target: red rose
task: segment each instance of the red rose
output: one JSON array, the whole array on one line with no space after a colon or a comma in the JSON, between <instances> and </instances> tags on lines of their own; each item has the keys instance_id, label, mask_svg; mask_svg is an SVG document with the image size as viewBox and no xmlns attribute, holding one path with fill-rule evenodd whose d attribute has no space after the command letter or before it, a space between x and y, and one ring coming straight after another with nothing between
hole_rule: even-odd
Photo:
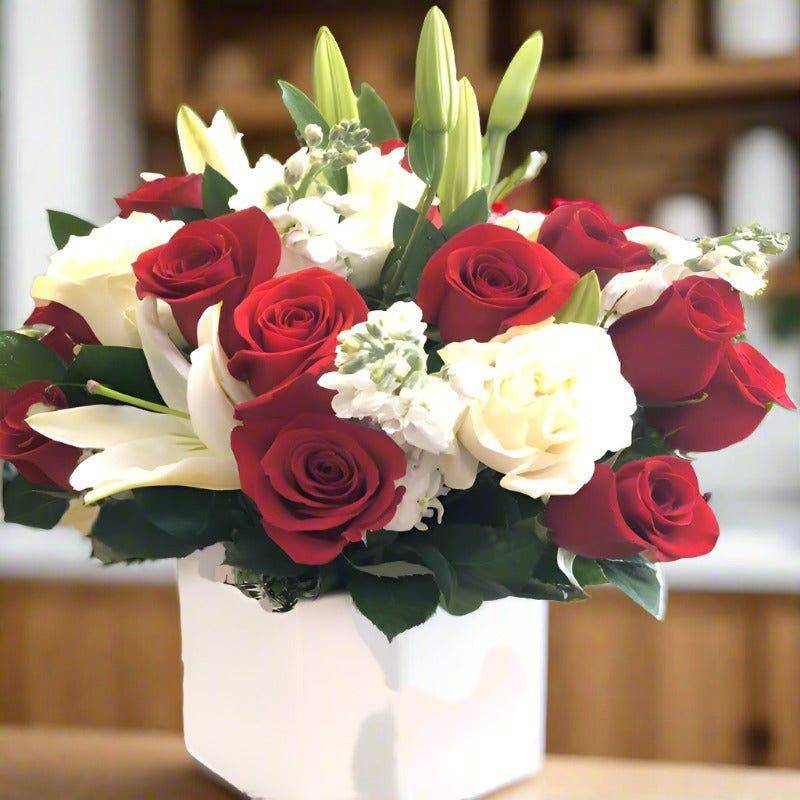
<instances>
[{"instance_id":1,"label":"red rose","mask_svg":"<svg viewBox=\"0 0 800 800\"><path fill-rule=\"evenodd\" d=\"M739 295L727 282L718 279L691 276L675 282L662 293L654 304L624 315L610 327L609 333L621 363L622 374L633 387L640 398L652 402L668 402L691 396L702 390L714 373L727 343L744 330L744 315Z\"/></svg>"},{"instance_id":2,"label":"red rose","mask_svg":"<svg viewBox=\"0 0 800 800\"><path fill-rule=\"evenodd\" d=\"M202 191L202 174L189 174L184 176L171 176L145 182L138 188L121 197L115 198L120 211L120 216L126 218L134 211L153 214L163 220L173 220L172 208L177 207L201 210L203 208Z\"/></svg>"},{"instance_id":3,"label":"red rose","mask_svg":"<svg viewBox=\"0 0 800 800\"><path fill-rule=\"evenodd\" d=\"M539 231L537 241L557 256L561 261L581 276L594 269L602 287L617 273L645 269L655 263L645 246L627 240L621 227L599 206L589 201L559 201L555 208L547 215Z\"/></svg>"},{"instance_id":4,"label":"red rose","mask_svg":"<svg viewBox=\"0 0 800 800\"><path fill-rule=\"evenodd\" d=\"M367 319L367 307L357 290L343 278L321 268L310 268L269 280L254 288L233 312L233 328L240 342L228 353L231 358L229 368L232 376L249 383L256 394L264 394L304 374L319 376L333 367L338 333Z\"/></svg>"},{"instance_id":5,"label":"red rose","mask_svg":"<svg viewBox=\"0 0 800 800\"><path fill-rule=\"evenodd\" d=\"M28 327L45 327L45 334L38 340L56 354L62 361L69 362L74 358L76 346L82 344L100 344L98 340L82 316L68 307L56 302L50 302L45 305L36 307L24 324Z\"/></svg>"},{"instance_id":6,"label":"red rose","mask_svg":"<svg viewBox=\"0 0 800 800\"><path fill-rule=\"evenodd\" d=\"M46 406L35 410L53 410L67 408L67 401L62 391L45 381L33 381L12 392L0 389L0 460L8 460L31 483L70 489L69 479L82 453L80 449L56 442L32 430L26 421L32 406Z\"/></svg>"},{"instance_id":7,"label":"red rose","mask_svg":"<svg viewBox=\"0 0 800 800\"><path fill-rule=\"evenodd\" d=\"M536 323L554 314L569 297L579 277L544 248L512 230L494 224L479 224L459 232L435 252L424 268L416 301L422 309L427 322L438 325L444 342L461 341L472 338L484 342L510 327Z\"/></svg>"},{"instance_id":8,"label":"red rose","mask_svg":"<svg viewBox=\"0 0 800 800\"><path fill-rule=\"evenodd\" d=\"M382 141L379 146L381 155L386 155L399 149L406 149L406 144L402 139L397 138L393 139L387 139ZM413 172L408 158L408 154L406 152L400 163L405 170L409 172Z\"/></svg>"},{"instance_id":9,"label":"red rose","mask_svg":"<svg viewBox=\"0 0 800 800\"><path fill-rule=\"evenodd\" d=\"M572 552L591 558L628 558L646 550L655 561L667 561L698 556L712 551L719 534L718 523L710 507L700 491L697 478L689 461L673 456L659 456L628 463L615 472L607 465L598 464L591 480L574 495L552 497L546 506L544 519L554 542Z\"/></svg>"},{"instance_id":10,"label":"red rose","mask_svg":"<svg viewBox=\"0 0 800 800\"><path fill-rule=\"evenodd\" d=\"M238 466L243 490L258 507L266 534L298 564L324 564L336 558L348 543L362 540L366 532L381 529L393 516L405 489L394 484L406 473L406 460L402 449L382 432L341 420L331 415L327 398L307 390L316 383L309 375L259 403L256 413L240 413L246 422L233 431L231 442Z\"/></svg>"},{"instance_id":11,"label":"red rose","mask_svg":"<svg viewBox=\"0 0 800 800\"><path fill-rule=\"evenodd\" d=\"M203 312L212 305L223 302L221 333L223 344L230 339L229 320L234 308L251 288L273 276L279 263L281 246L279 235L266 215L258 209L250 208L210 220L201 220L185 224L167 243L142 253L132 266L138 280L137 291L139 298L152 295L169 303L182 334L191 345L197 345L197 324Z\"/></svg>"},{"instance_id":12,"label":"red rose","mask_svg":"<svg viewBox=\"0 0 800 800\"><path fill-rule=\"evenodd\" d=\"M788 409L796 409L795 404L787 394L785 378L760 352L745 342L727 345L716 371L710 381L703 389L708 398L695 403L667 408L647 408L646 415L648 423L667 434L670 445L680 450L698 452L720 450L748 437L765 417L771 405L776 403Z\"/></svg>"}]
</instances>

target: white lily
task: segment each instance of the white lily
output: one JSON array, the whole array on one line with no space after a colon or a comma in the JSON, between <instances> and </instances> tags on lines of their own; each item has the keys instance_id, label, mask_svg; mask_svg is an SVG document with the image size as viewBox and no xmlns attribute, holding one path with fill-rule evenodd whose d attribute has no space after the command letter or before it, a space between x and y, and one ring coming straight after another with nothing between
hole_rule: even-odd
<instances>
[{"instance_id":1,"label":"white lily","mask_svg":"<svg viewBox=\"0 0 800 800\"><path fill-rule=\"evenodd\" d=\"M83 460L69 479L74 489L87 492L83 502L90 504L112 495L139 487L176 485L215 490L232 490L240 487L237 465L230 447L230 435L235 425L234 404L253 397L249 388L229 375L225 356L218 341L219 307L208 308L198 324L199 345L188 361L159 325L157 305L153 298L146 298L137 306L137 321L146 358L154 381L168 408L140 401L141 407L94 405L35 414L27 419L31 427L49 438L84 449L100 451Z\"/></svg>"},{"instance_id":2,"label":"white lily","mask_svg":"<svg viewBox=\"0 0 800 800\"><path fill-rule=\"evenodd\" d=\"M207 164L237 186L250 172L249 160L242 144L242 134L238 132L232 120L223 110L219 110L214 114L211 124L207 127L199 115L188 106L182 104L177 115L177 131L181 151L187 173L203 173Z\"/></svg>"}]
</instances>

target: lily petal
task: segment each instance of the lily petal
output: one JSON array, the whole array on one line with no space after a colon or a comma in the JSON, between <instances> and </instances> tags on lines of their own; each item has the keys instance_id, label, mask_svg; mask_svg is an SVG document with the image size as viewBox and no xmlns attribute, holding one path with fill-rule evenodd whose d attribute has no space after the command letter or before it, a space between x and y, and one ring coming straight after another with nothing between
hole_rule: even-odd
<instances>
[{"instance_id":1,"label":"lily petal","mask_svg":"<svg viewBox=\"0 0 800 800\"><path fill-rule=\"evenodd\" d=\"M188 393L188 400L192 425L197 436L212 452L220 454L231 453L230 439L232 431L236 424L234 416L234 406L228 398L215 376L212 348L208 344L199 348L192 353L192 366L189 374Z\"/></svg>"},{"instance_id":2,"label":"lily petal","mask_svg":"<svg viewBox=\"0 0 800 800\"><path fill-rule=\"evenodd\" d=\"M152 297L145 297L136 307L137 324L145 356L154 382L164 400L169 407L184 412L188 411L187 390L189 371L189 363L161 326L159 321L157 301Z\"/></svg>"},{"instance_id":3,"label":"lily petal","mask_svg":"<svg viewBox=\"0 0 800 800\"><path fill-rule=\"evenodd\" d=\"M228 366L229 360L220 343L219 332L221 305L220 303L205 310L198 323L198 342L199 346L209 345L213 352L213 367L216 378L227 396L234 405L253 399L254 395L247 384L234 378L230 373Z\"/></svg>"},{"instance_id":4,"label":"lily petal","mask_svg":"<svg viewBox=\"0 0 800 800\"><path fill-rule=\"evenodd\" d=\"M127 406L93 405L34 414L27 418L27 422L32 429L49 438L78 448L99 449L117 446L126 442L166 435L192 436L192 429L188 421L173 415L156 413Z\"/></svg>"},{"instance_id":5,"label":"lily petal","mask_svg":"<svg viewBox=\"0 0 800 800\"><path fill-rule=\"evenodd\" d=\"M71 484L77 491L90 490L85 497L85 503L90 504L109 496L138 487L177 485L214 490L236 490L241 486L234 457L215 457L196 439L180 436L157 436L114 446L81 462L71 476Z\"/></svg>"}]
</instances>

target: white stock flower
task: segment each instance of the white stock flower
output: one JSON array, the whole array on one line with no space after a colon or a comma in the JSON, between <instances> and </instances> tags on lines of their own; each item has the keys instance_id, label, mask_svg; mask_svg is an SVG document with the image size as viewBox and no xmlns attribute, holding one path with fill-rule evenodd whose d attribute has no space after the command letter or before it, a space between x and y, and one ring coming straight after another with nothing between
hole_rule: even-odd
<instances>
[{"instance_id":1,"label":"white stock flower","mask_svg":"<svg viewBox=\"0 0 800 800\"><path fill-rule=\"evenodd\" d=\"M311 196L291 202L282 203L269 211L268 215L281 237L282 243L281 260L276 273L278 276L292 273L314 266L322 267L346 278L348 271L347 263L341 258L335 235L340 216L320 197Z\"/></svg>"},{"instance_id":2,"label":"white stock flower","mask_svg":"<svg viewBox=\"0 0 800 800\"><path fill-rule=\"evenodd\" d=\"M179 221L161 221L155 215L134 212L127 219L117 218L83 236L71 236L66 245L52 256L45 274L34 279L31 294L33 299L41 303L53 301L63 304L81 315L103 345L139 346L139 339L136 329L129 321L130 311L136 306L135 277L131 266L141 253L168 241L183 224Z\"/></svg>"},{"instance_id":3,"label":"white stock flower","mask_svg":"<svg viewBox=\"0 0 800 800\"><path fill-rule=\"evenodd\" d=\"M539 212L529 212L513 209L506 213L501 215L494 214L490 219L491 223L516 231L531 241L537 241L539 231L544 221L546 214Z\"/></svg>"},{"instance_id":4,"label":"white stock flower","mask_svg":"<svg viewBox=\"0 0 800 800\"><path fill-rule=\"evenodd\" d=\"M426 372L425 329L421 309L412 302L396 302L387 311L370 311L367 320L340 334L336 360L337 370L322 375L318 384L336 392L331 405L339 418L363 420L382 429L405 449L415 448L441 457L439 463L447 486L466 489L474 480L474 461L458 447L455 432L465 407L465 401L445 378Z\"/></svg>"},{"instance_id":5,"label":"white stock flower","mask_svg":"<svg viewBox=\"0 0 800 800\"><path fill-rule=\"evenodd\" d=\"M284 177L284 167L279 161L266 154L260 157L253 168L240 175L236 184L237 192L229 199L229 207L234 210L242 210L252 207L256 207L266 211L273 205L268 198L269 191L282 184Z\"/></svg>"},{"instance_id":6,"label":"white stock flower","mask_svg":"<svg viewBox=\"0 0 800 800\"><path fill-rule=\"evenodd\" d=\"M439 352L449 369L464 361L474 361L494 367L483 395L470 403L457 434L460 442L477 460L502 473L501 486L537 498L544 495L573 494L593 476L594 462L609 450L616 451L630 444L636 402L633 390L622 377L618 359L607 333L599 327L575 323L557 324L550 319L536 325L514 328L484 345L475 342L451 343Z\"/></svg>"},{"instance_id":7,"label":"white stock flower","mask_svg":"<svg viewBox=\"0 0 800 800\"><path fill-rule=\"evenodd\" d=\"M130 406L92 405L31 415L27 421L32 428L52 439L85 449L98 451L79 464L70 478L71 486L78 491L86 491L84 502L90 504L109 496L140 487L176 485L215 490L234 490L240 487L237 465L230 446L230 436L235 424L234 403L252 398L249 388L229 376L225 357L218 340L219 306L206 309L198 325L199 348L193 352L190 364L159 325L157 307L154 298L145 298L137 308L137 319L142 335L142 343L154 382L168 406L162 413Z\"/></svg>"},{"instance_id":8,"label":"white stock flower","mask_svg":"<svg viewBox=\"0 0 800 800\"><path fill-rule=\"evenodd\" d=\"M681 264L699 257L702 253L700 246L695 242L665 230L649 226L634 226L623 231L628 240L642 245L648 248L652 257L656 261L666 261L672 264Z\"/></svg>"},{"instance_id":9,"label":"white stock flower","mask_svg":"<svg viewBox=\"0 0 800 800\"><path fill-rule=\"evenodd\" d=\"M405 487L405 492L391 521L384 526L387 530L406 531L413 529L424 531L429 528L425 521L434 517L441 523L444 507L438 498L446 494L450 490L444 484L444 479L437 458L431 454L412 450L407 456L407 473L396 485Z\"/></svg>"}]
</instances>

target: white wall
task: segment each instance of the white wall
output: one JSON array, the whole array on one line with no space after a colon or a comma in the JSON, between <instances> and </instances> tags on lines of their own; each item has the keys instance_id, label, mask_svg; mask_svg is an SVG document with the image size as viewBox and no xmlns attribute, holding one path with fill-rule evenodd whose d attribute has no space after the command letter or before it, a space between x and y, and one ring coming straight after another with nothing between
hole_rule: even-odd
<instances>
[{"instance_id":1,"label":"white wall","mask_svg":"<svg viewBox=\"0 0 800 800\"><path fill-rule=\"evenodd\" d=\"M5 328L21 324L31 304L28 295L32 277L43 270L52 247L44 209L62 209L98 223L115 215L114 196L135 186L140 156L135 47L134 3L130 0L1 0L0 5L0 73L3 79L0 100L0 141L2 149L0 191L2 222L0 229L0 321Z\"/></svg>"}]
</instances>

